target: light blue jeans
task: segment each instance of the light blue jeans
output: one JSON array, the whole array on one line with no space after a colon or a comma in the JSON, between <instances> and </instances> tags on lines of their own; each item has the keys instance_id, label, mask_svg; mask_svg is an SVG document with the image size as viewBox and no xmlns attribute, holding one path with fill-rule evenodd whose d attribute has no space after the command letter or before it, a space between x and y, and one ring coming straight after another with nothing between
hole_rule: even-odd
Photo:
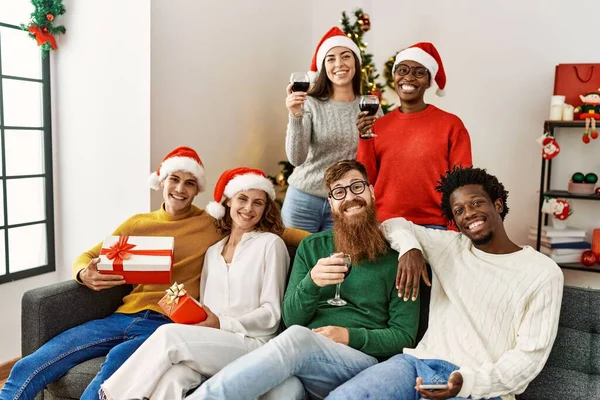
<instances>
[{"instance_id":1,"label":"light blue jeans","mask_svg":"<svg viewBox=\"0 0 600 400\"><path fill-rule=\"evenodd\" d=\"M0 400L33 400L37 394L49 383L56 381L76 365L96 357L107 356L99 372L86 389L81 398L85 400L98 400L100 385L114 373L122 364L159 326L171 322L168 318L159 313L149 310L131 314L116 313L106 318L90 321L59 334L30 355L22 359L15 364L6 383L0 394Z\"/></svg>"},{"instance_id":2,"label":"light blue jeans","mask_svg":"<svg viewBox=\"0 0 600 400\"><path fill-rule=\"evenodd\" d=\"M451 373L459 369L456 365L442 360L432 359L422 360L406 354L400 354L362 372L332 392L327 398L332 400L365 399L379 399L416 400L421 398L415 388L417 376L423 378L423 383L446 383ZM498 396L490 400L501 400ZM464 398L454 398L450 400Z\"/></svg>"},{"instance_id":3,"label":"light blue jeans","mask_svg":"<svg viewBox=\"0 0 600 400\"><path fill-rule=\"evenodd\" d=\"M281 212L283 221L286 227L298 228L309 232L314 233L331 229L333 225L330 206L328 200L323 198L311 195L289 186L286 192L285 198Z\"/></svg>"},{"instance_id":4,"label":"light blue jeans","mask_svg":"<svg viewBox=\"0 0 600 400\"><path fill-rule=\"evenodd\" d=\"M361 372L377 363L375 358L345 345L337 343L302 326L293 325L263 346L234 361L205 382L196 392L186 398L186 400L202 399L212 399L243 400L254 399L287 381L291 377L295 376L301 381L311 398L322 399L332 390ZM304 399L305 392L287 393L281 392L280 399Z\"/></svg>"}]
</instances>

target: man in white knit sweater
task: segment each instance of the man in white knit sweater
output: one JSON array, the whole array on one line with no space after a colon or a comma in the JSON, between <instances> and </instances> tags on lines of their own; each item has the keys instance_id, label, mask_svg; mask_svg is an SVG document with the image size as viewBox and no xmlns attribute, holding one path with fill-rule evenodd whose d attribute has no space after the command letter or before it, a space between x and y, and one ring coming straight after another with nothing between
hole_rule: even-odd
<instances>
[{"instance_id":1,"label":"man in white knit sweater","mask_svg":"<svg viewBox=\"0 0 600 400\"><path fill-rule=\"evenodd\" d=\"M521 247L509 240L502 221L508 212L507 192L497 178L478 168L456 168L443 177L436 189L442 193L442 209L445 216L455 222L460 232L434 230L415 225L401 218L387 220L383 225L387 238L402 255L409 253L404 259L424 256L431 266L434 277L432 288L428 330L415 349L404 349L404 354L397 355L364 371L330 394L330 399L451 399L458 398L508 400L525 391L526 387L541 371L550 353L557 331L563 286L563 274L555 262L528 246ZM426 384L442 384L438 390L425 389Z\"/></svg>"}]
</instances>

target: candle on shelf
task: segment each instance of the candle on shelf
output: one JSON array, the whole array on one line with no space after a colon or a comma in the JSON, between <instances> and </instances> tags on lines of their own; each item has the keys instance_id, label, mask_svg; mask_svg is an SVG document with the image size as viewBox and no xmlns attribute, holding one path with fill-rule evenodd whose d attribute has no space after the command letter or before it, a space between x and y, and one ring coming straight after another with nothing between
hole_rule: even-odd
<instances>
[{"instance_id":1,"label":"candle on shelf","mask_svg":"<svg viewBox=\"0 0 600 400\"><path fill-rule=\"evenodd\" d=\"M562 110L562 120L565 121L573 121L574 119L574 108L572 105L568 104L564 104Z\"/></svg>"},{"instance_id":2,"label":"candle on shelf","mask_svg":"<svg viewBox=\"0 0 600 400\"><path fill-rule=\"evenodd\" d=\"M558 121L562 119L563 107L565 103L565 96L557 95L555 95L551 97L550 121L551 120L553 120Z\"/></svg>"}]
</instances>

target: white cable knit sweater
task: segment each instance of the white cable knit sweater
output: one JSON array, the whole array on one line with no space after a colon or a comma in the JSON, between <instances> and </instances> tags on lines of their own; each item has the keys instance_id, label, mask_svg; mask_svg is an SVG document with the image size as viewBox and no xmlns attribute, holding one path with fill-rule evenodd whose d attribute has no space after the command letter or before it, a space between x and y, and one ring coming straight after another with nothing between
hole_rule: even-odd
<instances>
[{"instance_id":1,"label":"white cable knit sweater","mask_svg":"<svg viewBox=\"0 0 600 400\"><path fill-rule=\"evenodd\" d=\"M514 395L522 393L543 367L550 353L557 332L563 286L563 274L555 262L528 246L515 253L500 255L489 254L476 249L467 237L457 232L428 229L412 224L401 217L384 221L383 229L392 246L402 254L413 248L420 249L430 264L434 275L431 297L428 331L415 349L405 349L404 353L423 359L441 359L459 366L464 382L458 397L487 398L499 396L503 399L515 399Z\"/></svg>"}]
</instances>

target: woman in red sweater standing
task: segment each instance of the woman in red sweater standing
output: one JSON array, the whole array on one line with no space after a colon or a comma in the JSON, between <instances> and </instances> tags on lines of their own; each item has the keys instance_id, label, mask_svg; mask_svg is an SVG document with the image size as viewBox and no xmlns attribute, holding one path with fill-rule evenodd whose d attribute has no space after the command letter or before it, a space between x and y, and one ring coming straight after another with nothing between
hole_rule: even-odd
<instances>
[{"instance_id":1,"label":"woman in red sweater standing","mask_svg":"<svg viewBox=\"0 0 600 400\"><path fill-rule=\"evenodd\" d=\"M434 189L441 176L454 166L472 166L470 137L460 118L424 102L425 91L435 82L438 86L437 95L442 96L446 78L441 58L433 44L421 42L397 53L392 71L395 87L401 103L397 109L380 118L366 116L366 112L360 112L356 125L362 135L372 128L377 137L373 138L360 138L356 158L367 167L369 178L374 187L377 212L380 222L395 217L402 217L417 224L445 229L447 222L440 211L441 195Z\"/></svg>"}]
</instances>

